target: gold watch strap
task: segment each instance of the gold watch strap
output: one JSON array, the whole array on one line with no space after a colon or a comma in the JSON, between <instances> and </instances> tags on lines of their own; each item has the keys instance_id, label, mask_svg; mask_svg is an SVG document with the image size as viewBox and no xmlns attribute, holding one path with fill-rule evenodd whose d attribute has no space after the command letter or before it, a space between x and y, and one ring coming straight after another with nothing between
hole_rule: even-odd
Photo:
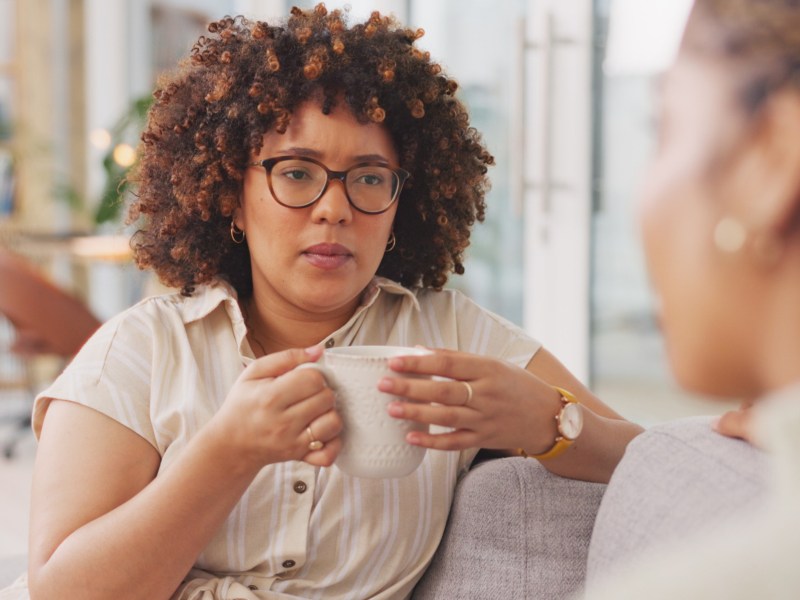
<instances>
[{"instance_id":1,"label":"gold watch strap","mask_svg":"<svg viewBox=\"0 0 800 600\"><path fill-rule=\"evenodd\" d=\"M559 434L555 439L554 443L547 451L537 454L529 454L522 448L517 448L517 453L524 458L533 458L539 460L545 460L554 458L564 453L572 444L574 440L568 439ZM551 386L561 395L562 407L570 403L577 403L576 397L570 392L562 388L555 386ZM556 417L556 421L561 413L560 409Z\"/></svg>"}]
</instances>

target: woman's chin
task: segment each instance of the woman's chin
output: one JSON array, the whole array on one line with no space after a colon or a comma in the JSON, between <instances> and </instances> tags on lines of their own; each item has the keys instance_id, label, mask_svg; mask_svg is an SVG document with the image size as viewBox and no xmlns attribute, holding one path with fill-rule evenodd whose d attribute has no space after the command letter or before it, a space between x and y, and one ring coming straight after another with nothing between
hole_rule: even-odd
<instances>
[{"instance_id":1,"label":"woman's chin","mask_svg":"<svg viewBox=\"0 0 800 600\"><path fill-rule=\"evenodd\" d=\"M670 364L674 377L681 388L688 392L712 399L727 400L737 400L749 396L751 387L745 380L745 374L739 369L713 361L707 360L708 354L702 355L685 353L680 356L673 356L670 352Z\"/></svg>"}]
</instances>

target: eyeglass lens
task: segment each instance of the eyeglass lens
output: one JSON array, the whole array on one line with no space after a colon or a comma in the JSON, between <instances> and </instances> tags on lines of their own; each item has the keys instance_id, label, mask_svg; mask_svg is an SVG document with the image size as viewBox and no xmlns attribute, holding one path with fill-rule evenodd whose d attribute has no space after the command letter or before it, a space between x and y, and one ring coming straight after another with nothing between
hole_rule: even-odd
<instances>
[{"instance_id":1,"label":"eyeglass lens","mask_svg":"<svg viewBox=\"0 0 800 600\"><path fill-rule=\"evenodd\" d=\"M273 193L280 202L289 206L305 206L317 199L327 184L328 174L321 165L301 159L290 159L277 162L273 165L270 174ZM400 183L398 176L390 168L377 165L363 165L351 169L347 172L345 181L346 191L352 203L358 208L366 212L377 212L383 210L393 202Z\"/></svg>"}]
</instances>

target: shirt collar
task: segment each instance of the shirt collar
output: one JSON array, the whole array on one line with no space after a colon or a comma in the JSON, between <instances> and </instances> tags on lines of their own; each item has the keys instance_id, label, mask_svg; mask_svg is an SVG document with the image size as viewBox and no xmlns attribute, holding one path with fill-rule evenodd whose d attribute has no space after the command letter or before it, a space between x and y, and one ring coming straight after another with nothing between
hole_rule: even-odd
<instances>
[{"instance_id":1,"label":"shirt collar","mask_svg":"<svg viewBox=\"0 0 800 600\"><path fill-rule=\"evenodd\" d=\"M232 285L223 279L216 279L210 283L198 286L192 296L184 299L183 314L184 323L189 323L205 318L221 304L225 303L228 311L234 321L243 320L237 300L238 296ZM382 292L407 298L416 310L421 310L420 305L415 293L407 288L396 282L386 278L376 276L370 282L363 293L359 309L366 309L375 303Z\"/></svg>"},{"instance_id":2,"label":"shirt collar","mask_svg":"<svg viewBox=\"0 0 800 600\"><path fill-rule=\"evenodd\" d=\"M376 276L371 281L363 293L360 308L366 308L372 306L377 300L381 292L405 297L410 300L416 310L421 310L419 302L415 293L407 288L396 282L386 278Z\"/></svg>"},{"instance_id":3,"label":"shirt collar","mask_svg":"<svg viewBox=\"0 0 800 600\"><path fill-rule=\"evenodd\" d=\"M212 283L197 286L193 295L184 299L183 308L183 319L186 324L203 319L211 313L221 304L226 304L226 308L231 315L233 320L243 320L237 300L237 293L231 284L221 279L215 279Z\"/></svg>"}]
</instances>

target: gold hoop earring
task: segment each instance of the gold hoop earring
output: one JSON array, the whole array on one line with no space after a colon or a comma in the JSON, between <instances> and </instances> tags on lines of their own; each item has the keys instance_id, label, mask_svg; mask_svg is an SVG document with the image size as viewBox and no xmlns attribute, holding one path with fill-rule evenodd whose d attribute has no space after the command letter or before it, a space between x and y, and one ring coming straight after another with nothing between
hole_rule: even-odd
<instances>
[{"instance_id":1,"label":"gold hoop earring","mask_svg":"<svg viewBox=\"0 0 800 600\"><path fill-rule=\"evenodd\" d=\"M233 242L238 245L243 243L246 235L244 231L239 229L235 224L235 223L232 219L230 229L230 236Z\"/></svg>"},{"instance_id":2,"label":"gold hoop earring","mask_svg":"<svg viewBox=\"0 0 800 600\"><path fill-rule=\"evenodd\" d=\"M743 247L747 238L747 232L744 226L737 220L731 217L723 217L717 224L714 230L713 238L715 245L719 251L728 254L734 254L740 251Z\"/></svg>"},{"instance_id":3,"label":"gold hoop earring","mask_svg":"<svg viewBox=\"0 0 800 600\"><path fill-rule=\"evenodd\" d=\"M392 231L387 242L387 244L385 252L388 253L392 251L396 246L396 237L394 232L392 229Z\"/></svg>"}]
</instances>

